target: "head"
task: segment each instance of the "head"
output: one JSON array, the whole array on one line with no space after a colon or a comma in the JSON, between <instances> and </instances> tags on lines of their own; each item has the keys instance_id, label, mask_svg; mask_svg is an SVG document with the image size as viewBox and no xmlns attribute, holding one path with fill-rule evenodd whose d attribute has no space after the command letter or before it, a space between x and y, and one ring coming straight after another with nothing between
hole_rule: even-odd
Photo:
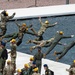
<instances>
[{"instance_id":1,"label":"head","mask_svg":"<svg viewBox=\"0 0 75 75\"><path fill-rule=\"evenodd\" d=\"M59 31L59 34L62 35L64 34L63 31Z\"/></svg>"},{"instance_id":2,"label":"head","mask_svg":"<svg viewBox=\"0 0 75 75\"><path fill-rule=\"evenodd\" d=\"M24 23L23 22L22 27L26 27L26 24Z\"/></svg>"},{"instance_id":3,"label":"head","mask_svg":"<svg viewBox=\"0 0 75 75\"><path fill-rule=\"evenodd\" d=\"M3 49L6 45L6 43L2 41L1 42L1 46Z\"/></svg>"},{"instance_id":4,"label":"head","mask_svg":"<svg viewBox=\"0 0 75 75\"><path fill-rule=\"evenodd\" d=\"M17 69L17 73L20 74L22 72L21 69Z\"/></svg>"},{"instance_id":5,"label":"head","mask_svg":"<svg viewBox=\"0 0 75 75\"><path fill-rule=\"evenodd\" d=\"M45 24L49 24L49 21L45 21Z\"/></svg>"},{"instance_id":6,"label":"head","mask_svg":"<svg viewBox=\"0 0 75 75\"><path fill-rule=\"evenodd\" d=\"M27 69L29 68L29 65L28 64L24 64L24 68Z\"/></svg>"},{"instance_id":7,"label":"head","mask_svg":"<svg viewBox=\"0 0 75 75\"><path fill-rule=\"evenodd\" d=\"M35 67L36 66L36 62L34 61L33 60L32 67Z\"/></svg>"},{"instance_id":8,"label":"head","mask_svg":"<svg viewBox=\"0 0 75 75\"><path fill-rule=\"evenodd\" d=\"M7 60L7 65L10 65L11 63L11 61L9 60Z\"/></svg>"},{"instance_id":9,"label":"head","mask_svg":"<svg viewBox=\"0 0 75 75\"><path fill-rule=\"evenodd\" d=\"M1 14L5 15L3 16L8 16L8 12L4 10L4 11L1 12Z\"/></svg>"},{"instance_id":10,"label":"head","mask_svg":"<svg viewBox=\"0 0 75 75\"><path fill-rule=\"evenodd\" d=\"M34 57L30 57L30 61L33 61L34 59Z\"/></svg>"},{"instance_id":11,"label":"head","mask_svg":"<svg viewBox=\"0 0 75 75\"><path fill-rule=\"evenodd\" d=\"M73 60L74 65L75 64L75 60Z\"/></svg>"},{"instance_id":12,"label":"head","mask_svg":"<svg viewBox=\"0 0 75 75\"><path fill-rule=\"evenodd\" d=\"M36 48L38 49L38 52L41 52L41 47Z\"/></svg>"},{"instance_id":13,"label":"head","mask_svg":"<svg viewBox=\"0 0 75 75\"><path fill-rule=\"evenodd\" d=\"M37 67L33 69L33 72L38 72L38 67Z\"/></svg>"},{"instance_id":14,"label":"head","mask_svg":"<svg viewBox=\"0 0 75 75\"><path fill-rule=\"evenodd\" d=\"M46 64L43 65L43 66L46 71L48 69L48 65Z\"/></svg>"},{"instance_id":15,"label":"head","mask_svg":"<svg viewBox=\"0 0 75 75\"><path fill-rule=\"evenodd\" d=\"M12 39L10 42L10 43L15 44L16 43L16 39Z\"/></svg>"}]
</instances>

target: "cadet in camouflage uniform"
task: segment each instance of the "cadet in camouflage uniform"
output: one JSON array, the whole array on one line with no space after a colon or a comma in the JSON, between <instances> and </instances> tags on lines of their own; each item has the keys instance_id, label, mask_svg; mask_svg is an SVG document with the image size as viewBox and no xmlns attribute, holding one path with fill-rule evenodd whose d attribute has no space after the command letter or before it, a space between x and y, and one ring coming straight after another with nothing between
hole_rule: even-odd
<instances>
[{"instance_id":1,"label":"cadet in camouflage uniform","mask_svg":"<svg viewBox=\"0 0 75 75\"><path fill-rule=\"evenodd\" d=\"M17 74L15 75L21 75L21 71L22 73L21 69L17 69Z\"/></svg>"},{"instance_id":2,"label":"cadet in camouflage uniform","mask_svg":"<svg viewBox=\"0 0 75 75\"><path fill-rule=\"evenodd\" d=\"M26 43L33 43L37 45L30 47L30 51L31 51L36 48L39 47L48 47L53 43L51 42L55 39L53 38L48 39L50 40L44 40L38 41L34 40L30 40ZM60 42L57 43L60 45L66 45Z\"/></svg>"},{"instance_id":3,"label":"cadet in camouflage uniform","mask_svg":"<svg viewBox=\"0 0 75 75\"><path fill-rule=\"evenodd\" d=\"M7 60L7 67L6 65L3 71L3 75L14 75L14 69L13 68L10 60Z\"/></svg>"},{"instance_id":4,"label":"cadet in camouflage uniform","mask_svg":"<svg viewBox=\"0 0 75 75\"><path fill-rule=\"evenodd\" d=\"M69 69L67 69L65 70L69 72L69 75L75 75L75 60L73 60L73 62Z\"/></svg>"},{"instance_id":5,"label":"cadet in camouflage uniform","mask_svg":"<svg viewBox=\"0 0 75 75\"><path fill-rule=\"evenodd\" d=\"M41 18L39 18L40 24L41 24L41 28L39 29L38 34L32 27L31 29L35 35L39 37L37 40L41 41L39 40L43 40L42 34L43 35L47 28L53 27L58 23L56 22L53 24L49 24L48 20L47 22L46 20L44 24L41 20Z\"/></svg>"},{"instance_id":6,"label":"cadet in camouflage uniform","mask_svg":"<svg viewBox=\"0 0 75 75\"><path fill-rule=\"evenodd\" d=\"M44 64L43 66L45 70L45 75L54 75L54 72L49 69L47 64Z\"/></svg>"},{"instance_id":7,"label":"cadet in camouflage uniform","mask_svg":"<svg viewBox=\"0 0 75 75\"><path fill-rule=\"evenodd\" d=\"M34 60L34 57L30 57L30 62L28 63L29 67L31 67Z\"/></svg>"},{"instance_id":8,"label":"cadet in camouflage uniform","mask_svg":"<svg viewBox=\"0 0 75 75\"><path fill-rule=\"evenodd\" d=\"M10 20L8 19L12 19L15 15L15 13L14 13L10 16L9 17L7 11L3 10L5 11L2 11L0 15L1 15L1 19L0 26L1 32L0 33L0 37L4 35L5 35L5 34L7 30L7 24L6 23Z\"/></svg>"},{"instance_id":9,"label":"cadet in camouflage uniform","mask_svg":"<svg viewBox=\"0 0 75 75\"><path fill-rule=\"evenodd\" d=\"M54 40L53 40L51 45L48 50L44 55L45 56L51 52L61 39L67 38L71 38L75 36L74 35L66 36L65 37L63 31L57 31L56 36L55 34Z\"/></svg>"},{"instance_id":10,"label":"cadet in camouflage uniform","mask_svg":"<svg viewBox=\"0 0 75 75\"><path fill-rule=\"evenodd\" d=\"M14 69L14 73L16 70L16 58L17 54L16 50L17 50L16 40L14 39L13 38L10 42L11 51L7 53L12 53L10 54L11 58L11 62Z\"/></svg>"},{"instance_id":11,"label":"cadet in camouflage uniform","mask_svg":"<svg viewBox=\"0 0 75 75\"><path fill-rule=\"evenodd\" d=\"M38 67L37 67L33 69L34 73L31 75L41 75L38 71Z\"/></svg>"},{"instance_id":12,"label":"cadet in camouflage uniform","mask_svg":"<svg viewBox=\"0 0 75 75\"><path fill-rule=\"evenodd\" d=\"M1 39L6 38L11 38L5 42L9 42L10 40L18 38L17 45L18 47L22 42L22 41L24 34L27 34L25 33L29 34L34 35L34 34L28 31L29 30L27 29L32 27L32 25L28 26L27 27L25 23L22 24L22 26L20 25L16 22L17 27L18 25L19 31L20 32L15 32L15 33L2 36Z\"/></svg>"},{"instance_id":13,"label":"cadet in camouflage uniform","mask_svg":"<svg viewBox=\"0 0 75 75\"><path fill-rule=\"evenodd\" d=\"M75 75L75 67L73 67L69 69L66 69L66 71L71 72L73 73L68 75Z\"/></svg>"},{"instance_id":14,"label":"cadet in camouflage uniform","mask_svg":"<svg viewBox=\"0 0 75 75\"><path fill-rule=\"evenodd\" d=\"M75 41L72 41L70 44L66 45L65 46L62 51L57 52L56 50L54 53L54 55L60 55L55 59L57 60L61 59L74 45L75 47Z\"/></svg>"},{"instance_id":15,"label":"cadet in camouflage uniform","mask_svg":"<svg viewBox=\"0 0 75 75\"><path fill-rule=\"evenodd\" d=\"M34 60L31 67L30 65L29 71L29 75L32 75L34 73L33 70L34 69L37 67L36 64L36 62Z\"/></svg>"},{"instance_id":16,"label":"cadet in camouflage uniform","mask_svg":"<svg viewBox=\"0 0 75 75\"><path fill-rule=\"evenodd\" d=\"M39 69L38 72L41 73L41 66L42 62L43 54L41 50L41 47L38 47L38 51L34 56L34 60L36 63L36 65L38 68Z\"/></svg>"},{"instance_id":17,"label":"cadet in camouflage uniform","mask_svg":"<svg viewBox=\"0 0 75 75\"><path fill-rule=\"evenodd\" d=\"M30 75L29 72L29 65L28 64L24 64L24 68L20 70L22 71L21 74L22 75Z\"/></svg>"}]
</instances>

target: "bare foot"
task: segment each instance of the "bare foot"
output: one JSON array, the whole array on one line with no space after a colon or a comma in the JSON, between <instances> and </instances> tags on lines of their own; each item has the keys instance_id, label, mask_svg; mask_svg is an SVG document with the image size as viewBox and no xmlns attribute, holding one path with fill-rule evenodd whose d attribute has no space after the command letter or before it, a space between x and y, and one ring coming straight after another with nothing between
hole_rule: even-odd
<instances>
[{"instance_id":1,"label":"bare foot","mask_svg":"<svg viewBox=\"0 0 75 75\"><path fill-rule=\"evenodd\" d=\"M55 50L53 56L56 56L56 52Z\"/></svg>"},{"instance_id":2,"label":"bare foot","mask_svg":"<svg viewBox=\"0 0 75 75\"><path fill-rule=\"evenodd\" d=\"M60 58L56 57L56 61L60 60L58 59Z\"/></svg>"}]
</instances>

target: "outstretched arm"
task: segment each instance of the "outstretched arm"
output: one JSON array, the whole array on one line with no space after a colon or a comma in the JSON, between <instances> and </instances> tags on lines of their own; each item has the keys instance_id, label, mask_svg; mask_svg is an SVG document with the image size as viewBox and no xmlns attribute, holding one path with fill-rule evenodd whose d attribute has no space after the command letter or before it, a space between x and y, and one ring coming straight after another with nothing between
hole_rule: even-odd
<instances>
[{"instance_id":1,"label":"outstretched arm","mask_svg":"<svg viewBox=\"0 0 75 75\"><path fill-rule=\"evenodd\" d=\"M15 15L15 13L14 13L10 16L8 16L8 19L12 19Z\"/></svg>"},{"instance_id":2,"label":"outstretched arm","mask_svg":"<svg viewBox=\"0 0 75 75\"><path fill-rule=\"evenodd\" d=\"M72 35L68 36L64 36L61 38L73 38L74 36L75 35Z\"/></svg>"},{"instance_id":3,"label":"outstretched arm","mask_svg":"<svg viewBox=\"0 0 75 75\"><path fill-rule=\"evenodd\" d=\"M47 25L49 26L46 28L53 27L58 24L57 23L56 21L54 24Z\"/></svg>"}]
</instances>

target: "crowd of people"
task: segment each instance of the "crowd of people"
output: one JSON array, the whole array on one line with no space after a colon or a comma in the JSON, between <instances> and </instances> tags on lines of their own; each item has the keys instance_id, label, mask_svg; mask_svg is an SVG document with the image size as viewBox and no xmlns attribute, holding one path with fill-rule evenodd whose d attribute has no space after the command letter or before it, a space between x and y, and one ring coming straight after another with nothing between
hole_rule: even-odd
<instances>
[{"instance_id":1,"label":"crowd of people","mask_svg":"<svg viewBox=\"0 0 75 75\"><path fill-rule=\"evenodd\" d=\"M15 23L18 27L18 32L17 32L10 34L6 34L7 28L7 22L14 17L16 13L14 13L10 16L9 17L7 10L6 12L5 10L1 12L0 15L1 19L0 26L1 31L0 34L0 75L15 75L13 74L17 72L17 73L17 75L40 75L41 72L42 58L45 58L46 56L47 55L54 49L57 44L65 46L63 50L64 51L59 52L55 51L54 54L55 55L61 54L59 55L61 56L56 57L56 60L58 60L62 58L75 44L75 41L74 41L68 45L65 45L65 43L61 43L60 40L68 38L72 38L75 36L73 35L65 36L63 31L57 31L54 37L53 37L48 40L44 40L43 37L44 32L49 28L52 27L56 26L59 23L55 22L54 24L50 24L49 21L42 22L41 17L39 17L39 21L41 26L39 30L38 31L37 33L35 30L35 28L34 30L31 24L29 26L25 23L24 23L21 25L17 23L17 20L15 20ZM32 50L36 48L38 49L38 52L32 57L30 57L30 62L25 64L24 63L24 68L22 69L17 69L17 71L16 70L16 61L17 51L16 53L17 48L22 42L24 35L25 34L27 34L38 37L33 40L29 40L28 39L27 44L32 43L37 44L34 46L30 47L30 51L34 51ZM45 75L54 75L54 72L53 71L49 69L47 64L42 65L44 66L45 71ZM48 51L46 53L42 53L41 48L43 47L49 47ZM10 42L10 46L11 50L8 52L5 46L6 46L6 42L7 43ZM8 60L7 59L8 59L8 54L10 53L11 60ZM70 70L67 69L68 72L69 70L69 72L74 70L75 68ZM7 40L3 41L4 38L10 38ZM5 67L5 63L8 65L6 66ZM75 70L74 73L73 75L75 74ZM31 32L29 30L30 28ZM15 39L17 38L18 40ZM7 60L7 63L6 62L6 60Z\"/></svg>"}]
</instances>

